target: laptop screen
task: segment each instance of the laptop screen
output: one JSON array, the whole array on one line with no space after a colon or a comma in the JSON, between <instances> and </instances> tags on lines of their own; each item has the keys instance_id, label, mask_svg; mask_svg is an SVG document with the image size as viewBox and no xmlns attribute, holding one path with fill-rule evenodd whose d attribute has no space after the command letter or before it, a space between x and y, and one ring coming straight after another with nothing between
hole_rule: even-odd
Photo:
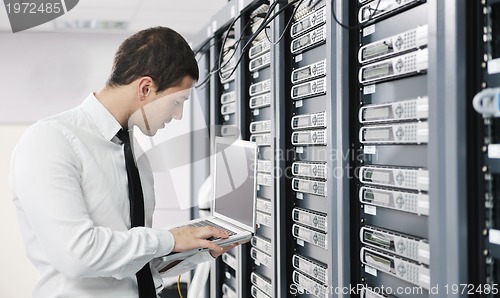
<instances>
[{"instance_id":1,"label":"laptop screen","mask_svg":"<svg viewBox=\"0 0 500 298\"><path fill-rule=\"evenodd\" d=\"M215 196L214 209L214 213L220 214L225 218L235 222L243 224L253 229L254 223L254 198L255 194L256 148L255 144L251 142L217 137L215 143L215 171L214 192Z\"/></svg>"}]
</instances>

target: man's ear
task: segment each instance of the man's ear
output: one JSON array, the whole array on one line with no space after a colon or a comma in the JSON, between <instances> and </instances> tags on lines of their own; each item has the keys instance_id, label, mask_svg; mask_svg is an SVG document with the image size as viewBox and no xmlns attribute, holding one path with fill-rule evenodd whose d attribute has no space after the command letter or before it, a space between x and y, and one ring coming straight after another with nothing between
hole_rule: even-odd
<instances>
[{"instance_id":1,"label":"man's ear","mask_svg":"<svg viewBox=\"0 0 500 298\"><path fill-rule=\"evenodd\" d=\"M154 90L154 82L152 78L148 76L145 76L138 79L139 80L138 84L138 88L137 93L138 91L138 97L142 100L146 99Z\"/></svg>"}]
</instances>

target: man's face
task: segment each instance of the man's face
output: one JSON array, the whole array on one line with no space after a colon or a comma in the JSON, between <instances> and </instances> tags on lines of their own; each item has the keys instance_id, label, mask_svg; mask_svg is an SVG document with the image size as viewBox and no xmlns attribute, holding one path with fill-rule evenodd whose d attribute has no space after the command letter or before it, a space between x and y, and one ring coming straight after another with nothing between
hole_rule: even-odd
<instances>
[{"instance_id":1,"label":"man's face","mask_svg":"<svg viewBox=\"0 0 500 298\"><path fill-rule=\"evenodd\" d=\"M159 129L163 129L172 119L181 120L183 115L184 102L189 98L193 85L195 81L190 76L185 76L182 80L179 85L167 89L157 94L153 91L153 95L151 99L147 101L140 109L133 113L129 120L129 127L136 125L145 135L154 136Z\"/></svg>"}]
</instances>

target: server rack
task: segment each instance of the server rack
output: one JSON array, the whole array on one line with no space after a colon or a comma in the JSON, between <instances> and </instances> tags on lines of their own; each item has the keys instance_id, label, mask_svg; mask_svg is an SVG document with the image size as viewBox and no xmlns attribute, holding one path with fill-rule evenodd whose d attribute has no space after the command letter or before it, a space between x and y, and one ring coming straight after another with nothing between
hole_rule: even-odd
<instances>
[{"instance_id":1,"label":"server rack","mask_svg":"<svg viewBox=\"0 0 500 298\"><path fill-rule=\"evenodd\" d=\"M351 240L356 248L353 252L352 261L356 268L353 272L353 281L367 286L360 296L376 295L369 289L383 288L392 289L415 286L422 290L415 294L403 294L396 297L420 297L429 293L431 275L429 236L429 165L428 161L429 115L428 79L427 74L429 56L428 41L428 4L423 1L355 1L355 24L359 29L355 31L352 46L352 63L357 66L352 76L354 89L352 108L352 120L351 135L354 146L353 151L358 153L355 165L351 201L353 209L353 228L351 232ZM391 291L379 293L382 298Z\"/></svg>"},{"instance_id":2,"label":"server rack","mask_svg":"<svg viewBox=\"0 0 500 298\"><path fill-rule=\"evenodd\" d=\"M280 65L275 85L276 91L277 155L277 166L283 174L277 180L277 222L282 228L278 233L278 297L302 296L307 297L338 296L338 289L349 288L350 283L349 245L349 205L343 198L349 195L348 176L343 174L349 163L348 134L335 133L348 128L349 110L348 102L349 91L347 74L349 69L347 57L349 36L347 32L333 25L332 14L332 4L341 12L337 17L343 21L348 17L348 5L342 1L297 1L275 24L277 32L275 39L285 31L285 38L278 45L276 61ZM326 127L328 131L324 144L320 145L317 138ZM315 237L326 239L324 249L316 245ZM302 128L305 113L314 124ZM313 238L309 243L299 234L305 231ZM309 37L313 44L302 48L301 43L305 40ZM308 70L312 77L293 76ZM302 95L303 86L309 86L310 94ZM317 174L326 162L327 166L322 177ZM304 138L312 140L309 144L299 144ZM322 197L322 189L326 191L324 201L314 200ZM315 223L325 221L327 228L326 234L321 224ZM326 120L320 125L318 120L324 115ZM326 66L325 72L320 72L321 64ZM312 186L312 190L303 189L304 185ZM293 16L291 27L287 28L291 16ZM300 46L292 51L292 43ZM336 155L347 156L336 159ZM321 37L321 29L325 35Z\"/></svg>"},{"instance_id":3,"label":"server rack","mask_svg":"<svg viewBox=\"0 0 500 298\"><path fill-rule=\"evenodd\" d=\"M284 94L280 97L279 113L284 116L280 133L283 156L282 170L284 174L279 180L282 185L282 192L279 197L280 205L284 206L281 232L284 239L279 262L284 263L285 269L281 282L284 296L303 293L311 297L328 297L327 285L331 282L331 270L330 257L333 241L328 225L331 208L330 203L334 196L330 192L331 179L327 176L331 161L328 157L332 145L330 137L335 128L330 125L331 114L329 104L331 96L328 80L330 69L327 57L327 43L331 42L327 27L327 6L325 1L318 1L310 7L308 1L298 1L283 19L288 22L292 18L291 28L281 27L286 30L283 45L286 59L281 80L276 84L284 86Z\"/></svg>"},{"instance_id":4,"label":"server rack","mask_svg":"<svg viewBox=\"0 0 500 298\"><path fill-rule=\"evenodd\" d=\"M348 126L348 105L339 99L348 97L347 77L348 63L344 58L348 51L348 33L332 26L330 1L284 1L270 1L272 21L268 24L269 30L265 39L254 43L248 42L252 50L240 52L243 58L237 70L236 94L241 103L239 121L242 138L260 142L259 158L265 161L267 169L259 173L258 207L260 226L252 243L248 260L249 286L239 288L241 297L289 297L293 286L304 282L325 292L326 286L349 284L349 251L348 236L348 204L341 198L349 193L348 179L334 179L336 173L334 168L347 169L349 160L340 158L328 161L330 152L348 152L348 134L324 134L327 126L334 132ZM260 8L262 1L238 1L238 14L228 14L237 19L234 39L247 38L254 32L246 26L251 21L252 13ZM293 226L323 236L327 233L319 227L308 227L302 222L312 215L317 220L324 220L330 234L322 248L294 236ZM317 129L310 127L292 129L291 122L304 114L312 114L316 109L318 114L309 116L318 119L323 116L324 123ZM305 137L316 140L318 133L323 133L324 144L292 144L292 135L300 141ZM307 192L302 188L305 184L322 186L324 190L328 189L332 195L326 199L323 194ZM304 48L300 45L291 52L291 43L301 44L305 36L316 38L316 34L320 41ZM268 78L270 83L269 98L264 100L253 91L261 88ZM324 72L311 78L302 78L301 73L307 68L322 68ZM320 91L315 94L300 95L304 86L331 90L331 94ZM320 265L315 269L324 272L325 279L304 268L313 264ZM313 167L323 172L322 176L308 177L305 173ZM340 0L336 8L345 11L347 5ZM291 79L293 70L300 77L292 83ZM213 275L219 274L223 268L216 266ZM222 280L212 278L212 287ZM291 93L292 88L299 93L299 99ZM347 13L341 13L339 19L347 19ZM216 118L217 106L212 106L212 112ZM287 159L292 152L296 162ZM212 92L212 98L218 99L217 92ZM291 194L301 198L290 198ZM226 16L229 9L224 7ZM297 186L293 191L292 182ZM216 15L217 23L222 23ZM295 251L288 250L291 245ZM293 167L297 170L292 174ZM217 120L212 123L221 123Z\"/></svg>"},{"instance_id":5,"label":"server rack","mask_svg":"<svg viewBox=\"0 0 500 298\"><path fill-rule=\"evenodd\" d=\"M466 106L465 93L465 63L459 62L466 60L464 35L458 33L465 31L465 3L457 1L357 1L353 9L357 12L353 17L360 29L354 34L353 51L352 63L360 63L351 78L358 83L357 100L352 106L352 116L357 118L351 137L362 154L357 166L358 181L353 183L351 199L359 200L353 206L352 244L357 247L351 263L359 265L352 275L353 283L361 283L373 287L395 290L401 287L403 293L374 293L366 289L363 295L373 297L417 297L434 295L455 297L465 295L449 291L452 285L465 284L468 280L466 258L467 254L466 173L467 167L464 161L466 144L465 125Z\"/></svg>"},{"instance_id":6,"label":"server rack","mask_svg":"<svg viewBox=\"0 0 500 298\"><path fill-rule=\"evenodd\" d=\"M467 94L469 108L473 106L475 111L468 115L469 123L474 131L469 147L469 153L477 158L471 158L469 164L471 168L469 179L474 182L469 192L470 197L477 199L470 201L471 218L470 233L474 240L469 243L470 253L470 269L471 283L475 284L473 290L476 294L478 289L483 291L483 297L496 297L498 293L498 283L500 279L500 249L498 237L499 224L498 177L498 170L500 165L496 153L498 141L498 132L499 122L496 113L498 107L491 104L498 98L496 94L500 85L500 71L499 67L500 59L500 1L482 1L473 3L467 8L469 21L468 42L468 56L470 60L468 71L469 92Z\"/></svg>"},{"instance_id":7,"label":"server rack","mask_svg":"<svg viewBox=\"0 0 500 298\"><path fill-rule=\"evenodd\" d=\"M272 99L274 95L272 78L274 73L274 67L271 56L274 54L274 50L268 38L275 31L268 20L273 13L273 5L267 1L240 1L241 27L241 36L244 40L244 45L241 52L241 66L242 74L240 78L241 85L240 96L244 108L243 112L244 116L242 138L256 143L258 148L257 161L257 181L255 215L257 225L255 235L250 244L250 250L247 256L247 266L246 285L244 297L275 297L275 241L276 225L274 208L275 204L274 153L275 125L273 120L274 103Z\"/></svg>"}]
</instances>

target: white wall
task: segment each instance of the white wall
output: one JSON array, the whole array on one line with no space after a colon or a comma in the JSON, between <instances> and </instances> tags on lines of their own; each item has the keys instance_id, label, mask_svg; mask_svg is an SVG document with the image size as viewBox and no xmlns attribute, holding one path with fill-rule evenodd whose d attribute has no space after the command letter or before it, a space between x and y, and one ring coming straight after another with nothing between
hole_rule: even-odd
<instances>
[{"instance_id":1,"label":"white wall","mask_svg":"<svg viewBox=\"0 0 500 298\"><path fill-rule=\"evenodd\" d=\"M16 33L0 32L0 178L0 232L2 247L0 251L0 297L13 298L30 297L36 278L36 271L25 255L18 226L14 207L11 201L11 194L8 183L8 175L11 153L20 136L28 125L44 117L58 113L78 105L90 92L98 90L105 82L109 74L115 50L127 35L91 33ZM165 185L157 191L158 209L154 217L155 226L167 226L188 218L188 211L179 212L176 208L179 204L173 204L168 199L173 190L171 185ZM187 177L185 184L181 187L189 187L189 177ZM190 122L186 118L185 125ZM185 273L184 280L189 276ZM178 185L175 190L179 191Z\"/></svg>"},{"instance_id":2,"label":"white wall","mask_svg":"<svg viewBox=\"0 0 500 298\"><path fill-rule=\"evenodd\" d=\"M98 90L105 82L110 72L114 54L119 44L125 39L126 35L119 34L63 33L18 33L0 32L0 123L29 123L50 115L66 110L79 104L90 92Z\"/></svg>"},{"instance_id":3,"label":"white wall","mask_svg":"<svg viewBox=\"0 0 500 298\"><path fill-rule=\"evenodd\" d=\"M26 125L2 125L0 129L0 229L1 241L2 245L0 251L0 297L20 298L31 297L32 288L36 280L37 274L35 269L26 257L24 252L24 248L19 230L14 206L11 200L11 194L8 177L10 165L10 155L21 135L27 127Z\"/></svg>"}]
</instances>

